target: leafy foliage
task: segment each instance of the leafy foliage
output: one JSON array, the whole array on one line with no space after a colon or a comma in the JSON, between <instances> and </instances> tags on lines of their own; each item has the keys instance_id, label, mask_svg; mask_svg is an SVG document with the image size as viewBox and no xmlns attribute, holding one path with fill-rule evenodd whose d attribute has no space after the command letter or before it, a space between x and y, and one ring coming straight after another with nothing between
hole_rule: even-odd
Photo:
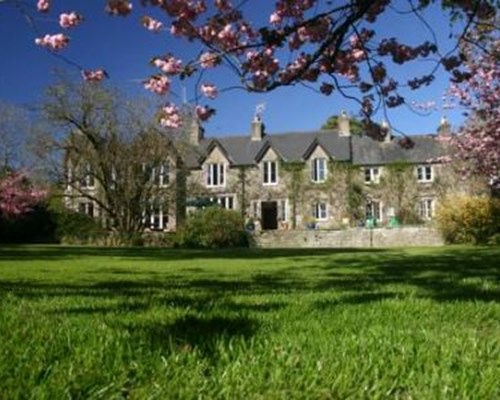
<instances>
[{"instance_id":1,"label":"leafy foliage","mask_svg":"<svg viewBox=\"0 0 500 400\"><path fill-rule=\"evenodd\" d=\"M448 243L461 243L484 244L491 241L500 234L500 199L492 198L484 196L474 196L456 195L445 198L440 204L437 210L436 218L438 223L438 227Z\"/></svg>"},{"instance_id":2,"label":"leafy foliage","mask_svg":"<svg viewBox=\"0 0 500 400\"><path fill-rule=\"evenodd\" d=\"M350 121L350 126L351 134L356 135L361 135L364 131L364 129L363 122L356 118L351 118ZM321 127L322 130L338 129L338 115L332 115L334 116L330 116L327 120Z\"/></svg>"},{"instance_id":3,"label":"leafy foliage","mask_svg":"<svg viewBox=\"0 0 500 400\"><path fill-rule=\"evenodd\" d=\"M179 230L177 234L176 244L180 247L197 248L213 248L236 247L248 246L248 241L244 226L244 220L240 213L235 211L227 210L217 207L209 207L193 213L189 215L185 223Z\"/></svg>"}]
</instances>

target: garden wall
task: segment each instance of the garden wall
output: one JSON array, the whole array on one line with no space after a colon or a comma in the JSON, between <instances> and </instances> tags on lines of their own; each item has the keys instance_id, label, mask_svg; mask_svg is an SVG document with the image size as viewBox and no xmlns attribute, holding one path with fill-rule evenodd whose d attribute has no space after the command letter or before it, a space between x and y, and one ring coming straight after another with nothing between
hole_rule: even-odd
<instances>
[{"instance_id":1,"label":"garden wall","mask_svg":"<svg viewBox=\"0 0 500 400\"><path fill-rule=\"evenodd\" d=\"M284 231L282 230L257 232L253 234L253 246L265 248L359 248L382 247L425 246L440 246L444 245L444 241L438 231L434 228L422 227L403 227L391 229L383 228L370 229L358 228L332 231L314 230L296 230Z\"/></svg>"}]
</instances>

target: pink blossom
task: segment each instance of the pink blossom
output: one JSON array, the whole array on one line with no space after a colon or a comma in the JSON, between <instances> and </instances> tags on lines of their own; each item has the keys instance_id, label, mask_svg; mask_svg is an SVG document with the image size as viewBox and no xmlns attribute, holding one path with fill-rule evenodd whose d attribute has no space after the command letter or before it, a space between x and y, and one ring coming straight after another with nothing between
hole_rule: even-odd
<instances>
[{"instance_id":1,"label":"pink blossom","mask_svg":"<svg viewBox=\"0 0 500 400\"><path fill-rule=\"evenodd\" d=\"M198 118L202 121L206 121L207 120L214 114L215 114L215 110L206 106L203 106L197 105L195 109L196 114Z\"/></svg>"},{"instance_id":2,"label":"pink blossom","mask_svg":"<svg viewBox=\"0 0 500 400\"><path fill-rule=\"evenodd\" d=\"M282 22L282 18L277 12L273 12L270 17L269 22L272 24L280 24Z\"/></svg>"},{"instance_id":3,"label":"pink blossom","mask_svg":"<svg viewBox=\"0 0 500 400\"><path fill-rule=\"evenodd\" d=\"M154 93L160 95L165 95L169 93L170 87L171 82L168 77L161 75L154 75L156 76L151 76L148 80L144 81L144 85L145 89L149 90Z\"/></svg>"},{"instance_id":4,"label":"pink blossom","mask_svg":"<svg viewBox=\"0 0 500 400\"><path fill-rule=\"evenodd\" d=\"M133 7L131 2L130 1L122 0L108 0L107 3L106 11L111 15L120 16L126 16L131 12Z\"/></svg>"},{"instance_id":5,"label":"pink blossom","mask_svg":"<svg viewBox=\"0 0 500 400\"><path fill-rule=\"evenodd\" d=\"M90 82L99 82L108 77L106 71L102 69L92 71L90 70L84 70L81 72L84 80Z\"/></svg>"},{"instance_id":6,"label":"pink blossom","mask_svg":"<svg viewBox=\"0 0 500 400\"><path fill-rule=\"evenodd\" d=\"M334 88L335 87L331 84L329 84L325 82L323 84L322 82L320 89L321 93L322 93L328 96L329 95L333 92Z\"/></svg>"},{"instance_id":7,"label":"pink blossom","mask_svg":"<svg viewBox=\"0 0 500 400\"><path fill-rule=\"evenodd\" d=\"M202 84L200 89L204 96L208 97L210 99L214 99L217 97L218 93L217 87L215 85L211 84Z\"/></svg>"},{"instance_id":8,"label":"pink blossom","mask_svg":"<svg viewBox=\"0 0 500 400\"><path fill-rule=\"evenodd\" d=\"M173 56L168 55L163 58L156 58L151 61L156 67L161 69L165 74L170 75L174 75L178 74L182 72L182 61L173 57Z\"/></svg>"},{"instance_id":9,"label":"pink blossom","mask_svg":"<svg viewBox=\"0 0 500 400\"><path fill-rule=\"evenodd\" d=\"M157 33L162 30L164 26L162 22L154 19L148 16L146 16L142 18L142 25L147 29L153 32Z\"/></svg>"},{"instance_id":10,"label":"pink blossom","mask_svg":"<svg viewBox=\"0 0 500 400\"><path fill-rule=\"evenodd\" d=\"M37 10L40 12L48 12L50 7L50 0L38 0L37 5Z\"/></svg>"},{"instance_id":11,"label":"pink blossom","mask_svg":"<svg viewBox=\"0 0 500 400\"><path fill-rule=\"evenodd\" d=\"M201 67L206 69L215 67L216 66L220 63L220 57L216 54L212 52L204 52L200 57L200 63Z\"/></svg>"},{"instance_id":12,"label":"pink blossom","mask_svg":"<svg viewBox=\"0 0 500 400\"><path fill-rule=\"evenodd\" d=\"M59 23L62 28L68 29L74 27L75 27L80 24L80 23L83 19L81 16L74 12L70 12L72 13L62 13L59 18Z\"/></svg>"},{"instance_id":13,"label":"pink blossom","mask_svg":"<svg viewBox=\"0 0 500 400\"><path fill-rule=\"evenodd\" d=\"M61 50L65 48L69 43L69 37L65 35L60 33L61 34L57 34L51 35L47 34L42 38L36 38L35 43L40 46L44 47L50 50L55 51Z\"/></svg>"},{"instance_id":14,"label":"pink blossom","mask_svg":"<svg viewBox=\"0 0 500 400\"><path fill-rule=\"evenodd\" d=\"M169 128L180 128L182 125L182 118L180 112L178 108L175 104L171 103L167 103L160 111L160 117L159 121L161 126Z\"/></svg>"},{"instance_id":15,"label":"pink blossom","mask_svg":"<svg viewBox=\"0 0 500 400\"><path fill-rule=\"evenodd\" d=\"M46 195L46 191L34 188L30 183L27 176L21 172L14 172L0 178L0 214L6 215L8 217L16 216L30 211L34 205L41 201Z\"/></svg>"}]
</instances>

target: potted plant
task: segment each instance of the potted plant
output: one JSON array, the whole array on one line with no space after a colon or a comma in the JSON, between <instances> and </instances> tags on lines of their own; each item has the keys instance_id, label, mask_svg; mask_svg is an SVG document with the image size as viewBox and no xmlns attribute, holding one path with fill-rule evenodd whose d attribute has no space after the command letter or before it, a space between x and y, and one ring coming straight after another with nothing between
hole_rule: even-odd
<instances>
[{"instance_id":1,"label":"potted plant","mask_svg":"<svg viewBox=\"0 0 500 400\"><path fill-rule=\"evenodd\" d=\"M249 218L246 223L245 225L245 229L250 232L253 232L255 229L255 222L253 218Z\"/></svg>"},{"instance_id":2,"label":"potted plant","mask_svg":"<svg viewBox=\"0 0 500 400\"><path fill-rule=\"evenodd\" d=\"M316 227L316 220L314 217L310 216L306 216L304 219L304 221L306 229L310 230L314 230Z\"/></svg>"}]
</instances>

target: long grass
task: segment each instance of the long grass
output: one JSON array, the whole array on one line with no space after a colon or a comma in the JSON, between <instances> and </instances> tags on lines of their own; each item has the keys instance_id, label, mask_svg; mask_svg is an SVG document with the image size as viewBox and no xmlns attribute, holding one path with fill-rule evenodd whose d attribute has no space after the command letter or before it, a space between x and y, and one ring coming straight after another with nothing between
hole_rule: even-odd
<instances>
[{"instance_id":1,"label":"long grass","mask_svg":"<svg viewBox=\"0 0 500 400\"><path fill-rule=\"evenodd\" d=\"M360 250L267 250L193 251L150 249L113 249L27 246L0 248L0 399L32 398L37 399L89 398L96 399L213 399L335 399L339 398L448 399L500 399L500 248L451 247L434 249Z\"/></svg>"}]
</instances>

